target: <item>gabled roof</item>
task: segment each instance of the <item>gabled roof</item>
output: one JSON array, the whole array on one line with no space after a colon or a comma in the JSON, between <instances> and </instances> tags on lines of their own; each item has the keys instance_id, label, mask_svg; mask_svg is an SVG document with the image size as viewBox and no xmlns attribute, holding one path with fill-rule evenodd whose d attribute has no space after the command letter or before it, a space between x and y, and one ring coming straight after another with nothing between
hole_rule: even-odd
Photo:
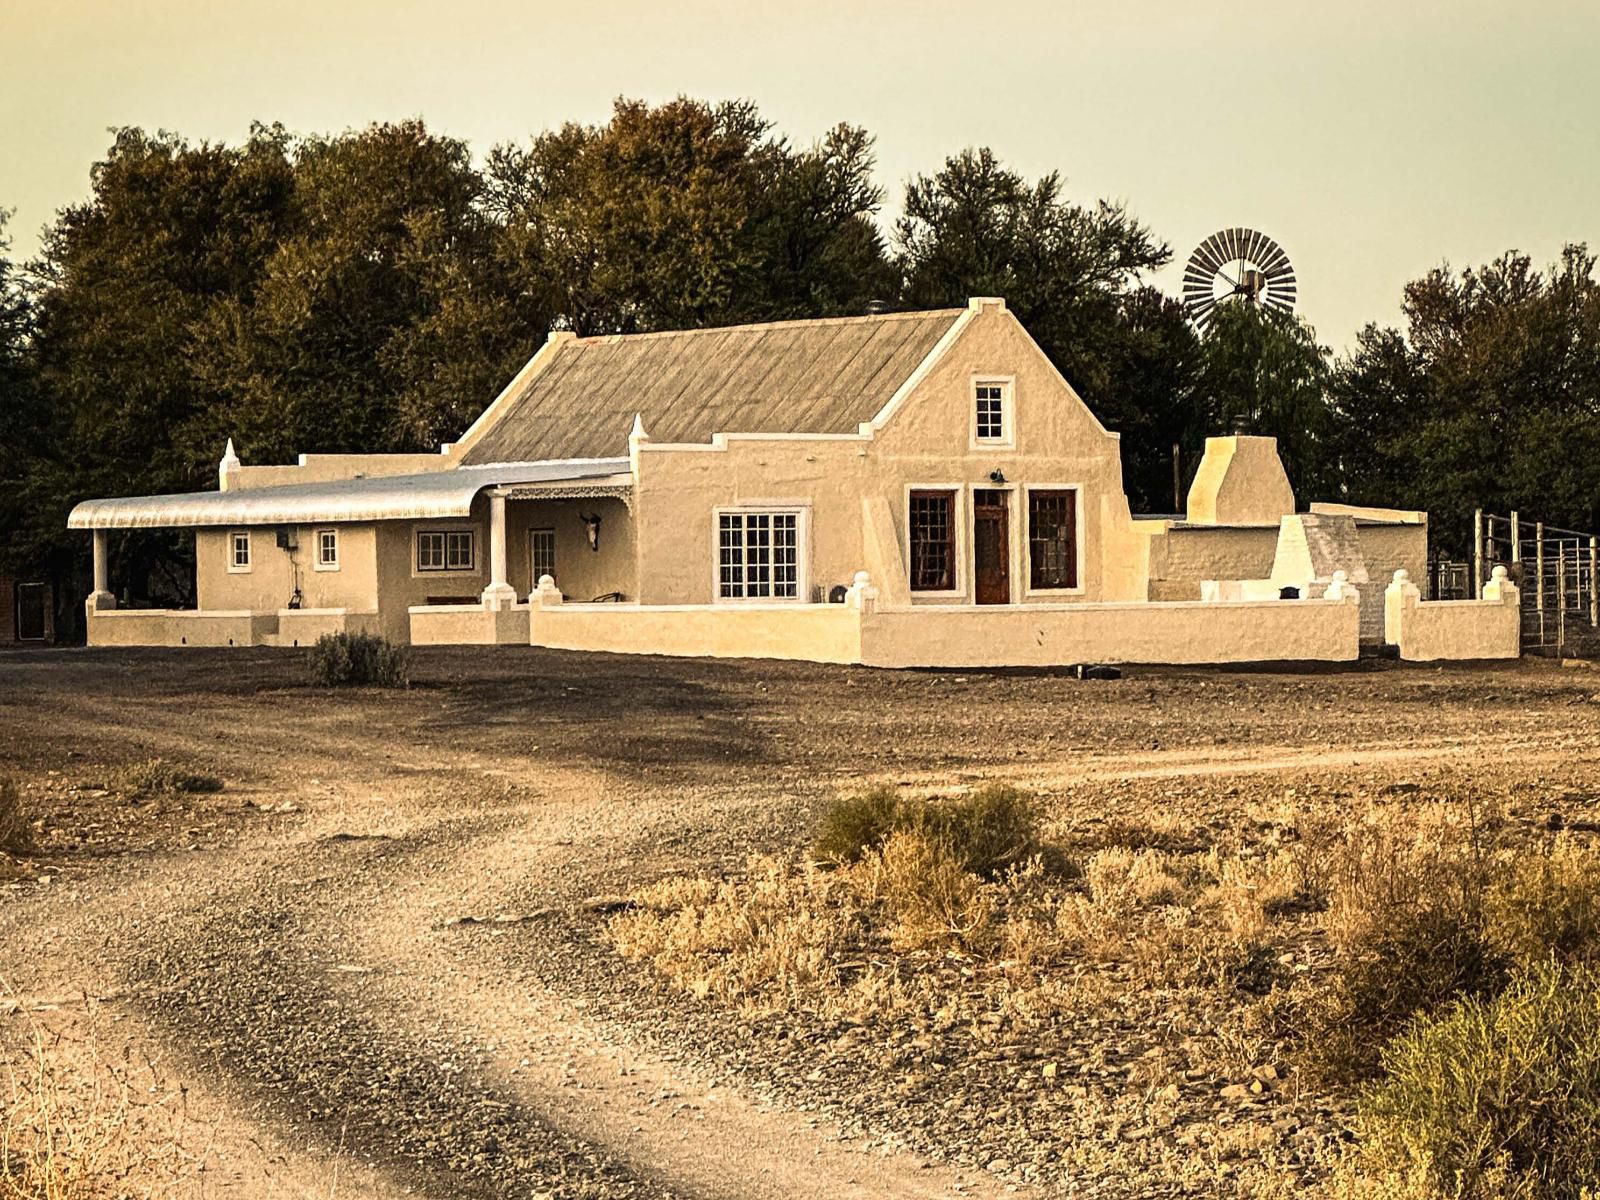
<instances>
[{"instance_id":1,"label":"gabled roof","mask_svg":"<svg viewBox=\"0 0 1600 1200\"><path fill-rule=\"evenodd\" d=\"M469 514L476 495L486 487L585 480L631 484L628 458L519 463L484 467L453 468L422 474L368 477L183 494L88 500L77 505L69 515L68 528L156 528L293 524L314 521L330 522L463 517Z\"/></svg>"},{"instance_id":2,"label":"gabled roof","mask_svg":"<svg viewBox=\"0 0 1600 1200\"><path fill-rule=\"evenodd\" d=\"M967 308L634 335L616 335L556 341L540 353L544 360L495 403L480 434L468 433L462 462L472 464L626 454L628 433L638 413L650 440L657 443L705 443L716 433L855 433L861 424L872 420Z\"/></svg>"}]
</instances>

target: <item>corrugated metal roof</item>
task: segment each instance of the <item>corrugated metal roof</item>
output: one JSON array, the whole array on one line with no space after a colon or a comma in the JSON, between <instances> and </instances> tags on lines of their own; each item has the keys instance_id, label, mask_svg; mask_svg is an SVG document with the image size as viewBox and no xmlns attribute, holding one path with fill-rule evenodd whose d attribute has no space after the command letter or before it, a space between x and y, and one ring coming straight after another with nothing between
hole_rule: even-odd
<instances>
[{"instance_id":1,"label":"corrugated metal roof","mask_svg":"<svg viewBox=\"0 0 1600 1200\"><path fill-rule=\"evenodd\" d=\"M421 474L385 476L196 493L90 500L78 504L69 515L68 528L163 528L229 525L233 526L459 517L468 515L475 496L486 487L544 482L608 479L631 471L628 458L616 458L512 463L447 469Z\"/></svg>"},{"instance_id":2,"label":"corrugated metal roof","mask_svg":"<svg viewBox=\"0 0 1600 1200\"><path fill-rule=\"evenodd\" d=\"M860 424L871 420L966 309L954 309L662 333L584 338L557 344L550 362L537 372L463 456L467 463L595 456L624 453L635 414L641 414L647 435L655 442L705 443L716 433L854 433Z\"/></svg>"}]
</instances>

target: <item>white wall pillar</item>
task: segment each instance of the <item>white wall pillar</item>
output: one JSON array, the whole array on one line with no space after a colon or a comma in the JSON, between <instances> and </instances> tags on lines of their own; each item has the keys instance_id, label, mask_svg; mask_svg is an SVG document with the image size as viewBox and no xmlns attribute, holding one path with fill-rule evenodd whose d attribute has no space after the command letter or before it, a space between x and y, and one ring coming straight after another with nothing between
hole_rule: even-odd
<instances>
[{"instance_id":1,"label":"white wall pillar","mask_svg":"<svg viewBox=\"0 0 1600 1200\"><path fill-rule=\"evenodd\" d=\"M517 603L517 593L507 580L506 507L505 496L498 492L490 492L490 582L482 594L482 600L485 607L493 611L512 607Z\"/></svg>"},{"instance_id":2,"label":"white wall pillar","mask_svg":"<svg viewBox=\"0 0 1600 1200\"><path fill-rule=\"evenodd\" d=\"M96 527L92 530L93 544L93 591L86 600L86 611L90 613L115 609L115 598L109 589L108 530Z\"/></svg>"}]
</instances>

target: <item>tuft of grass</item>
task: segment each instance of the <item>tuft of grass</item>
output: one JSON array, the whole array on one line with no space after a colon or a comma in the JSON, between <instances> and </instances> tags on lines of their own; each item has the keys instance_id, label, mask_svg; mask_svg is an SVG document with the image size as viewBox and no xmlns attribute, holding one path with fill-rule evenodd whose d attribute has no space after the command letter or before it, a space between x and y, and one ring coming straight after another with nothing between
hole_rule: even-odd
<instances>
[{"instance_id":1,"label":"tuft of grass","mask_svg":"<svg viewBox=\"0 0 1600 1200\"><path fill-rule=\"evenodd\" d=\"M222 791L224 784L221 778L187 771L164 759L157 757L131 764L118 771L113 780L116 790L135 798L144 799L170 795L211 793Z\"/></svg>"},{"instance_id":2,"label":"tuft of grass","mask_svg":"<svg viewBox=\"0 0 1600 1200\"><path fill-rule=\"evenodd\" d=\"M409 687L409 656L407 648L377 634L361 633L336 633L322 635L307 653L307 669L310 680L316 686L362 686L401 688Z\"/></svg>"},{"instance_id":3,"label":"tuft of grass","mask_svg":"<svg viewBox=\"0 0 1600 1200\"><path fill-rule=\"evenodd\" d=\"M1522 966L1534 966L1553 956L1565 962L1595 961L1600 955L1600 856L1582 847L1567 834L1561 834L1546 850L1525 852L1512 857L1488 888L1485 904L1485 920L1491 936L1501 951Z\"/></svg>"},{"instance_id":4,"label":"tuft of grass","mask_svg":"<svg viewBox=\"0 0 1600 1200\"><path fill-rule=\"evenodd\" d=\"M1378 1075L1384 1043L1402 1033L1417 1017L1435 1013L1459 999L1493 996L1505 985L1510 964L1492 948L1480 926L1442 908L1421 908L1382 928L1376 928L1350 949L1314 1019L1315 1031L1307 1046L1307 1064L1324 1079L1338 1084L1368 1079Z\"/></svg>"},{"instance_id":5,"label":"tuft of grass","mask_svg":"<svg viewBox=\"0 0 1600 1200\"><path fill-rule=\"evenodd\" d=\"M1361 1163L1371 1175L1413 1178L1418 1194L1474 1200L1509 1197L1531 1200L1578 1200L1600 1189L1600 992L1600 977L1589 967L1565 967L1552 960L1524 972L1498 997L1464 1000L1400 1036L1384 1054L1386 1078L1365 1090L1360 1107Z\"/></svg>"},{"instance_id":6,"label":"tuft of grass","mask_svg":"<svg viewBox=\"0 0 1600 1200\"><path fill-rule=\"evenodd\" d=\"M32 847L32 832L30 823L21 801L20 791L15 782L8 778L0 778L0 852L18 855L27 853Z\"/></svg>"},{"instance_id":7,"label":"tuft of grass","mask_svg":"<svg viewBox=\"0 0 1600 1200\"><path fill-rule=\"evenodd\" d=\"M137 1079L135 1063L102 1060L91 1031L88 1049L92 1064L86 1069L62 1054L62 1037L31 1024L25 1037L0 1043L0 1200L96 1200L101 1197L138 1198L169 1195L200 1166L190 1150L183 1091L168 1086L153 1074Z\"/></svg>"},{"instance_id":8,"label":"tuft of grass","mask_svg":"<svg viewBox=\"0 0 1600 1200\"><path fill-rule=\"evenodd\" d=\"M962 796L947 798L905 798L885 785L837 801L824 813L813 847L814 858L823 863L850 864L884 850L894 834L907 832L940 849L940 856L954 861L963 870L990 882L1041 853L1038 812L1030 797L1008 784L989 784Z\"/></svg>"}]
</instances>

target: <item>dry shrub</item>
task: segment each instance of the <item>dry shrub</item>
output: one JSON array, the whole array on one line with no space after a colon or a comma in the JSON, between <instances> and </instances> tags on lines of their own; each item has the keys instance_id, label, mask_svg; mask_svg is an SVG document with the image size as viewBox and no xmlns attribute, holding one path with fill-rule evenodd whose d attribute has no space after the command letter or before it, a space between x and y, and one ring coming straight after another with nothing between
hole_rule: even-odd
<instances>
[{"instance_id":1,"label":"dry shrub","mask_svg":"<svg viewBox=\"0 0 1600 1200\"><path fill-rule=\"evenodd\" d=\"M1371 1078L1378 1072L1384 1043L1403 1032L1416 1017L1437 1011L1459 998L1492 996L1506 983L1508 963L1490 947L1480 926L1446 910L1426 907L1397 918L1391 926L1371 930L1345 957L1338 975L1315 1015L1315 1035L1308 1040L1305 1059L1313 1072L1328 1082L1340 1083Z\"/></svg>"},{"instance_id":2,"label":"dry shrub","mask_svg":"<svg viewBox=\"0 0 1600 1200\"><path fill-rule=\"evenodd\" d=\"M101 1197L136 1198L164 1196L200 1165L185 1147L191 1136L182 1093L155 1079L136 1079L132 1062L110 1063L99 1058L92 1037L87 1051L93 1064L86 1072L62 1056L62 1042L34 1026L25 1043L0 1046L0 1200L89 1200Z\"/></svg>"},{"instance_id":3,"label":"dry shrub","mask_svg":"<svg viewBox=\"0 0 1600 1200\"><path fill-rule=\"evenodd\" d=\"M1401 1036L1384 1054L1387 1077L1364 1093L1361 1106L1362 1163L1377 1177L1410 1179L1415 1195L1480 1200L1510 1196L1532 1200L1580 1200L1600 1188L1600 976L1588 967L1565 967L1553 962L1533 967L1496 998L1465 1000Z\"/></svg>"},{"instance_id":4,"label":"dry shrub","mask_svg":"<svg viewBox=\"0 0 1600 1200\"><path fill-rule=\"evenodd\" d=\"M391 688L409 687L409 649L378 634L341 632L322 635L307 653L307 670L311 683L318 686L365 686Z\"/></svg>"},{"instance_id":5,"label":"dry shrub","mask_svg":"<svg viewBox=\"0 0 1600 1200\"><path fill-rule=\"evenodd\" d=\"M115 789L131 797L145 799L169 795L211 793L221 791L224 786L223 781L216 777L187 771L164 759L158 757L128 765L118 772L113 781Z\"/></svg>"},{"instance_id":6,"label":"dry shrub","mask_svg":"<svg viewBox=\"0 0 1600 1200\"><path fill-rule=\"evenodd\" d=\"M751 858L745 879L720 881L669 879L646 887L635 895L637 906L611 920L610 935L619 952L628 958L648 960L656 969L698 998L755 1001L758 1007L784 1007L803 991L839 984L837 962L842 952L862 939L867 919L854 887L842 876L808 867L796 871L774 858Z\"/></svg>"},{"instance_id":7,"label":"dry shrub","mask_svg":"<svg viewBox=\"0 0 1600 1200\"><path fill-rule=\"evenodd\" d=\"M1496 946L1515 961L1528 967L1540 963L1552 955L1566 962L1593 961L1600 952L1600 857L1563 833L1544 851L1527 851L1513 856L1489 887L1486 902L1486 922Z\"/></svg>"},{"instance_id":8,"label":"dry shrub","mask_svg":"<svg viewBox=\"0 0 1600 1200\"><path fill-rule=\"evenodd\" d=\"M0 851L12 854L24 854L32 847L31 825L22 805L20 791L14 781L8 778L0 778Z\"/></svg>"},{"instance_id":9,"label":"dry shrub","mask_svg":"<svg viewBox=\"0 0 1600 1200\"><path fill-rule=\"evenodd\" d=\"M984 882L966 868L944 841L931 839L920 833L901 829L891 834L881 849L852 868L852 883L862 892L882 903L890 917L889 942L895 949L922 949L951 945L978 952L993 944L995 902Z\"/></svg>"},{"instance_id":10,"label":"dry shrub","mask_svg":"<svg viewBox=\"0 0 1600 1200\"><path fill-rule=\"evenodd\" d=\"M992 783L963 796L944 798L904 798L886 785L835 802L823 816L812 851L820 862L839 864L858 863L867 854L884 849L894 832L908 832L939 846L965 870L991 881L1040 853L1039 819L1032 800L1013 786Z\"/></svg>"}]
</instances>

